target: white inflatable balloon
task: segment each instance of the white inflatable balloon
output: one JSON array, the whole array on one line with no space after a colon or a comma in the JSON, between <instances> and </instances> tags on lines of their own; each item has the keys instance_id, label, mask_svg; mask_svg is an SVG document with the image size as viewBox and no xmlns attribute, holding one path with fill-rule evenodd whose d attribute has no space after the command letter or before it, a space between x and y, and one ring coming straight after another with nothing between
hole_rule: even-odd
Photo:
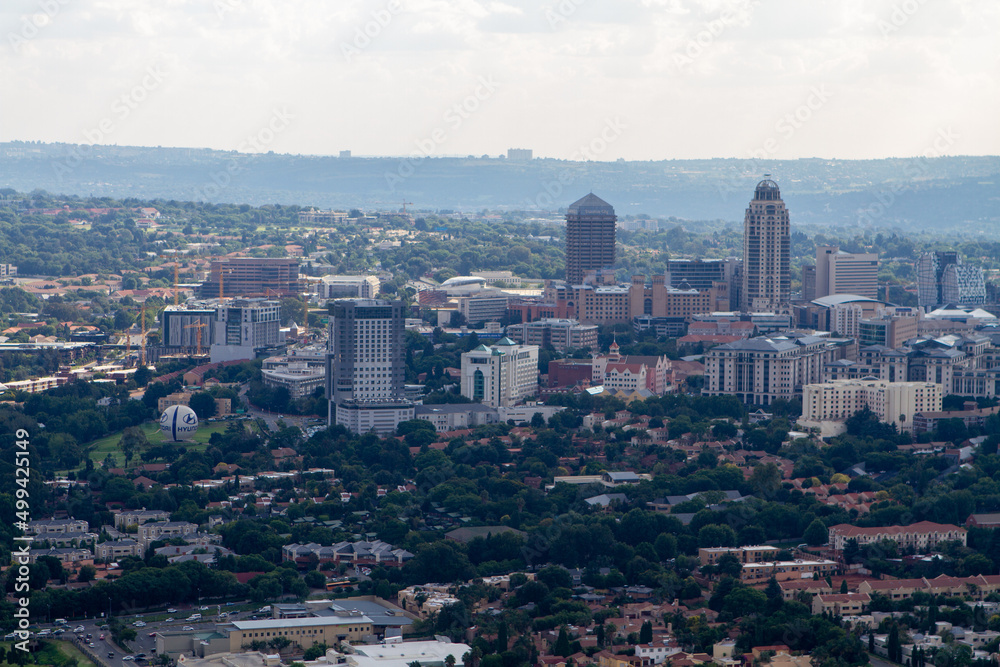
<instances>
[{"instance_id":1,"label":"white inflatable balloon","mask_svg":"<svg viewBox=\"0 0 1000 667\"><path fill-rule=\"evenodd\" d=\"M160 423L161 430L168 441L179 442L191 439L196 431L198 423L197 415L190 407L182 405L175 405L168 408L161 414Z\"/></svg>"}]
</instances>

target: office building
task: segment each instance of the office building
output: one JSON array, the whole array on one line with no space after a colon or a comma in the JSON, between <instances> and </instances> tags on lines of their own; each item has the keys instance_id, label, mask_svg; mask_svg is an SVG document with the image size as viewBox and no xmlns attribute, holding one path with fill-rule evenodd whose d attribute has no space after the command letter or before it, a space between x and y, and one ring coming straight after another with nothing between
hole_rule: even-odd
<instances>
[{"instance_id":1,"label":"office building","mask_svg":"<svg viewBox=\"0 0 1000 667\"><path fill-rule=\"evenodd\" d=\"M536 395L538 388L538 345L519 345L509 338L502 338L493 346L481 345L474 350L461 354L461 391L464 396L493 408L513 406L527 398Z\"/></svg>"},{"instance_id":2,"label":"office building","mask_svg":"<svg viewBox=\"0 0 1000 667\"><path fill-rule=\"evenodd\" d=\"M815 264L807 264L802 266L802 287L800 296L802 301L808 302L814 300L817 296L816 290L817 288L816 282L817 268Z\"/></svg>"},{"instance_id":3,"label":"office building","mask_svg":"<svg viewBox=\"0 0 1000 667\"><path fill-rule=\"evenodd\" d=\"M274 297L299 296L303 290L303 284L299 278L299 263L297 259L274 258L231 258L224 260L215 260L211 262L208 278L199 288L199 297L204 298L220 298L220 279L222 283L221 297L259 297L270 298Z\"/></svg>"},{"instance_id":4,"label":"office building","mask_svg":"<svg viewBox=\"0 0 1000 667\"><path fill-rule=\"evenodd\" d=\"M778 184L766 178L757 184L753 198L746 209L744 227L744 241L742 307L743 311L775 311L790 301L790 221L789 214L781 198Z\"/></svg>"},{"instance_id":5,"label":"office building","mask_svg":"<svg viewBox=\"0 0 1000 667\"><path fill-rule=\"evenodd\" d=\"M582 284L586 272L613 267L615 260L615 244L616 216L612 206L595 195L592 192L569 206L566 217L566 281L572 285Z\"/></svg>"},{"instance_id":6,"label":"office building","mask_svg":"<svg viewBox=\"0 0 1000 667\"><path fill-rule=\"evenodd\" d=\"M665 276L667 286L680 289L694 289L700 291L706 291L714 288L714 283L725 283L728 288L729 304L723 310L738 310L740 306L739 296L741 292L743 261L732 256L724 259L674 259L668 260Z\"/></svg>"},{"instance_id":7,"label":"office building","mask_svg":"<svg viewBox=\"0 0 1000 667\"><path fill-rule=\"evenodd\" d=\"M859 345L864 346L879 345L891 348L898 348L903 346L905 342L918 336L918 319L915 314L884 314L877 316L859 320Z\"/></svg>"},{"instance_id":8,"label":"office building","mask_svg":"<svg viewBox=\"0 0 1000 667\"><path fill-rule=\"evenodd\" d=\"M458 312L464 316L466 323L474 326L489 321L496 321L505 317L508 306L508 295L502 291L490 289L481 291L473 295L454 297Z\"/></svg>"},{"instance_id":9,"label":"office building","mask_svg":"<svg viewBox=\"0 0 1000 667\"><path fill-rule=\"evenodd\" d=\"M238 299L219 305L216 309L213 323L212 342L210 349L210 359L212 363L244 359L251 360L269 349L273 349L280 344L280 302L262 299ZM202 345L205 345L203 336Z\"/></svg>"},{"instance_id":10,"label":"office building","mask_svg":"<svg viewBox=\"0 0 1000 667\"><path fill-rule=\"evenodd\" d=\"M253 621L238 621L217 625L217 631L227 636L229 641L229 651L235 653L243 651L253 642L271 642L280 636L289 640L291 644L304 649L318 643L333 646L345 641L356 643L373 634L373 625L371 619L358 612L345 612L332 616L259 620Z\"/></svg>"},{"instance_id":11,"label":"office building","mask_svg":"<svg viewBox=\"0 0 1000 667\"><path fill-rule=\"evenodd\" d=\"M332 299L355 298L371 299L376 297L380 289L380 281L375 275L326 275L321 278L318 288L318 296L323 299Z\"/></svg>"},{"instance_id":12,"label":"office building","mask_svg":"<svg viewBox=\"0 0 1000 667\"><path fill-rule=\"evenodd\" d=\"M857 412L866 409L875 414L880 421L894 425L901 431L913 430L914 415L927 411L937 411L941 409L943 393L941 384L925 382L889 382L885 380L867 379L826 382L806 385L803 390L802 416L799 422L806 426L814 426L824 422L843 422Z\"/></svg>"},{"instance_id":13,"label":"office building","mask_svg":"<svg viewBox=\"0 0 1000 667\"><path fill-rule=\"evenodd\" d=\"M403 303L399 301L368 299L338 300L332 305L326 373L330 423L341 424L353 432L363 433L373 430L381 434L392 432L399 423L413 418L413 403L405 398L404 322Z\"/></svg>"},{"instance_id":14,"label":"office building","mask_svg":"<svg viewBox=\"0 0 1000 667\"><path fill-rule=\"evenodd\" d=\"M345 211L323 210L311 209L308 211L300 211L298 215L300 223L308 223L333 224L350 222L349 212Z\"/></svg>"},{"instance_id":15,"label":"office building","mask_svg":"<svg viewBox=\"0 0 1000 667\"><path fill-rule=\"evenodd\" d=\"M936 307L944 304L942 286L944 270L950 265L956 265L961 263L961 259L956 251L938 251L923 254L918 260L916 265L917 277L918 305L926 307Z\"/></svg>"},{"instance_id":16,"label":"office building","mask_svg":"<svg viewBox=\"0 0 1000 667\"><path fill-rule=\"evenodd\" d=\"M745 403L766 406L779 399L790 400L801 395L803 385L821 382L824 365L844 359L854 359L856 355L856 344L853 340L811 336L786 335L772 338L758 337L715 346L706 355L704 396L733 395Z\"/></svg>"},{"instance_id":17,"label":"office building","mask_svg":"<svg viewBox=\"0 0 1000 667\"><path fill-rule=\"evenodd\" d=\"M986 300L986 286L982 268L965 265L956 251L939 251L922 254L917 263L918 306L933 308L947 305L968 306L983 305Z\"/></svg>"},{"instance_id":18,"label":"office building","mask_svg":"<svg viewBox=\"0 0 1000 667\"><path fill-rule=\"evenodd\" d=\"M507 152L507 160L531 160L533 157L533 149L526 149L510 148Z\"/></svg>"},{"instance_id":19,"label":"office building","mask_svg":"<svg viewBox=\"0 0 1000 667\"><path fill-rule=\"evenodd\" d=\"M200 346L202 350L207 351L214 341L215 329L216 308L204 307L168 306L160 313L161 327L161 339L163 347L197 350L200 337Z\"/></svg>"},{"instance_id":20,"label":"office building","mask_svg":"<svg viewBox=\"0 0 1000 667\"><path fill-rule=\"evenodd\" d=\"M941 286L942 305L951 304L967 306L985 305L987 293L983 268L960 264L953 264L946 267L943 273Z\"/></svg>"},{"instance_id":21,"label":"office building","mask_svg":"<svg viewBox=\"0 0 1000 667\"><path fill-rule=\"evenodd\" d=\"M582 324L572 319L548 318L537 321L507 326L507 336L520 343L550 348L558 352L563 353L569 350L584 349L593 349L597 347L599 327L592 324Z\"/></svg>"},{"instance_id":22,"label":"office building","mask_svg":"<svg viewBox=\"0 0 1000 667\"><path fill-rule=\"evenodd\" d=\"M874 253L848 253L840 250L838 246L817 246L817 256L815 270L815 298L838 294L854 294L874 299L878 299L878 255Z\"/></svg>"}]
</instances>

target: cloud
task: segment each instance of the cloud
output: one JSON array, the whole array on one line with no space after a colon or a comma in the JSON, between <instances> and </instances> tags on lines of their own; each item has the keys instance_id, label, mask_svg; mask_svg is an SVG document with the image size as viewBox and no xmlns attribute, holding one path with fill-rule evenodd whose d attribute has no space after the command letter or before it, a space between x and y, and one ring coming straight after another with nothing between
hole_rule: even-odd
<instances>
[{"instance_id":1,"label":"cloud","mask_svg":"<svg viewBox=\"0 0 1000 667\"><path fill-rule=\"evenodd\" d=\"M276 104L296 109L296 121L273 142L275 151L310 153L406 154L482 76L493 76L501 85L439 149L450 154L498 154L511 146L531 147L541 156L568 157L615 116L629 119L629 126L600 159L742 156L776 133L779 120L800 108L814 87L826 85L833 93L790 137L782 136L776 157L819 156L860 158L913 154L945 123L960 126L955 153L1000 153L1000 130L997 126L1000 6L989 1L849 0L804 3L786 0L368 0L55 0L59 10L49 17L37 0L18 0L0 9L8 43L0 56L8 90L20 93L0 98L0 138L77 142L141 81L147 68L162 63L168 76L104 138L105 142L232 148L268 118Z\"/></svg>"}]
</instances>

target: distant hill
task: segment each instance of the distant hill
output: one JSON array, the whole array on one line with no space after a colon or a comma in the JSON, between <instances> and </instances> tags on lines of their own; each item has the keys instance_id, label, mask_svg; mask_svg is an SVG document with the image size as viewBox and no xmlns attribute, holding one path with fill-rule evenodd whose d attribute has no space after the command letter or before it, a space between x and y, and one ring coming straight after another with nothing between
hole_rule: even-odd
<instances>
[{"instance_id":1,"label":"distant hill","mask_svg":"<svg viewBox=\"0 0 1000 667\"><path fill-rule=\"evenodd\" d=\"M957 230L995 234L1000 225L1000 156L864 160L799 159L761 162L731 159L671 160L648 162L574 162L550 159L519 161L496 158L348 158L275 154L248 154L200 149L97 146L13 142L0 144L0 186L25 191L42 188L52 193L260 204L277 203L327 208L398 209L405 200L412 209L558 210L591 190L614 205L620 215L641 213L692 220L740 220L755 184L766 171L778 181L795 224L902 228L906 230Z\"/></svg>"}]
</instances>

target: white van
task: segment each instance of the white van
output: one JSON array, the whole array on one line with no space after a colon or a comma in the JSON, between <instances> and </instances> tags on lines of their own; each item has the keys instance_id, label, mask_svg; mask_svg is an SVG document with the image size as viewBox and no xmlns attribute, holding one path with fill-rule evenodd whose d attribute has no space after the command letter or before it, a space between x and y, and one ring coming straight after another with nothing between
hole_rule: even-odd
<instances>
[{"instance_id":1,"label":"white van","mask_svg":"<svg viewBox=\"0 0 1000 667\"><path fill-rule=\"evenodd\" d=\"M194 613L189 616L186 620L190 621L194 621L201 620L202 616L200 613Z\"/></svg>"},{"instance_id":2,"label":"white van","mask_svg":"<svg viewBox=\"0 0 1000 667\"><path fill-rule=\"evenodd\" d=\"M58 618L53 622L57 625L67 625L68 623L66 619L60 618Z\"/></svg>"}]
</instances>

